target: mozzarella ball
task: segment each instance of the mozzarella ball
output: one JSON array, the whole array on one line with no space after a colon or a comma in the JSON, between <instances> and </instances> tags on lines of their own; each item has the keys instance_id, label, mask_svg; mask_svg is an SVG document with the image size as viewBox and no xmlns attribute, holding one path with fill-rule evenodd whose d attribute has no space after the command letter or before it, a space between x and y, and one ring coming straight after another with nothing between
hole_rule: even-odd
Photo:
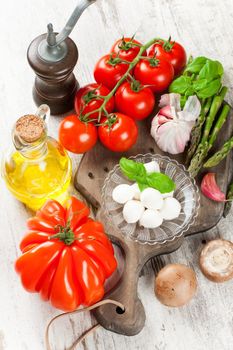
<instances>
[{"instance_id":1,"label":"mozzarella ball","mask_svg":"<svg viewBox=\"0 0 233 350\"><path fill-rule=\"evenodd\" d=\"M145 209L141 202L139 201L134 200L130 200L124 205L123 212L123 216L126 222L129 223L136 223L141 217Z\"/></svg>"},{"instance_id":2,"label":"mozzarella ball","mask_svg":"<svg viewBox=\"0 0 233 350\"><path fill-rule=\"evenodd\" d=\"M160 172L160 168L158 162L154 161L150 161L152 162L146 163L145 162L144 166L148 174L156 172Z\"/></svg>"},{"instance_id":3,"label":"mozzarella ball","mask_svg":"<svg viewBox=\"0 0 233 350\"><path fill-rule=\"evenodd\" d=\"M132 189L131 185L125 184L121 184L117 186L116 186L113 191L112 193L112 197L114 201L120 204L125 204L125 203L133 198L134 194L133 187Z\"/></svg>"},{"instance_id":4,"label":"mozzarella ball","mask_svg":"<svg viewBox=\"0 0 233 350\"><path fill-rule=\"evenodd\" d=\"M149 209L155 209L153 210L160 209L163 205L163 198L160 192L157 190L153 188L146 188L145 190L141 192L140 199L142 203L144 206L145 207Z\"/></svg>"},{"instance_id":5,"label":"mozzarella ball","mask_svg":"<svg viewBox=\"0 0 233 350\"><path fill-rule=\"evenodd\" d=\"M174 191L173 191L166 193L162 193L162 197L164 198L173 197Z\"/></svg>"},{"instance_id":6,"label":"mozzarella ball","mask_svg":"<svg viewBox=\"0 0 233 350\"><path fill-rule=\"evenodd\" d=\"M140 219L140 225L146 228L148 228L152 229L161 226L163 219L159 212L156 210L146 209L142 215Z\"/></svg>"},{"instance_id":7,"label":"mozzarella ball","mask_svg":"<svg viewBox=\"0 0 233 350\"><path fill-rule=\"evenodd\" d=\"M137 183L135 183L132 185L131 186L134 192L133 198L137 200L140 200L140 194L141 192L139 188Z\"/></svg>"},{"instance_id":8,"label":"mozzarella ball","mask_svg":"<svg viewBox=\"0 0 233 350\"><path fill-rule=\"evenodd\" d=\"M164 220L171 220L176 218L180 215L181 207L180 203L175 198L169 197L167 198L165 198L164 201L163 205L160 211L160 213Z\"/></svg>"}]
</instances>

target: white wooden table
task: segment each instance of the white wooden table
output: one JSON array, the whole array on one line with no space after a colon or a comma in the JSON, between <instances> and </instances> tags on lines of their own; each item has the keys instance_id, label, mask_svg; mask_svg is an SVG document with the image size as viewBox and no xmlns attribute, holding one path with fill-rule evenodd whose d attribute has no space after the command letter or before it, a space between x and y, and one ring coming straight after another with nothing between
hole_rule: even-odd
<instances>
[{"instance_id":1,"label":"white wooden table","mask_svg":"<svg viewBox=\"0 0 233 350\"><path fill-rule=\"evenodd\" d=\"M227 85L232 87L227 99L232 105L233 71L233 25L233 0L227 0L159 0L97 0L97 4L93 5L84 13L72 35L79 48L80 57L75 72L81 85L93 81L92 71L97 58L108 52L114 40L124 35L132 35L136 33L138 38L144 41L155 36L167 37L171 34L172 38L183 44L189 53L196 55L204 55L221 60L225 68ZM162 259L163 263L172 261L187 264L194 268L198 276L199 288L196 297L188 306L177 309L166 308L155 299L153 291L154 273L149 264L139 282L139 293L145 307L147 319L145 327L139 335L130 338L111 333L100 329L79 347L86 350L126 350L142 349L147 350L233 350L233 282L217 285L206 280L200 272L197 264L199 251L202 247L202 240L221 236L232 240L233 210L226 220L222 219L216 228L206 233L187 238L180 250ZM33 38L45 31L47 23L52 21L56 30L60 31L78 0L42 0L38 1L24 0L0 0L0 7L0 73L0 106L1 110L0 139L1 152L7 148L10 142L11 128L14 121L23 114L34 112L35 108L31 95L34 76L27 63L26 56L27 47ZM39 350L44 349L43 341L45 326L50 318L59 312L41 301L37 295L28 294L22 289L19 279L14 270L14 262L19 253L19 242L25 231L25 222L29 214L23 205L18 202L10 195L1 180L0 216L0 350ZM95 321L89 314L81 314L57 323L53 339L54 349L62 350ZM50 133L56 137L59 118L51 118ZM79 156L74 158L74 164L78 164Z\"/></svg>"}]
</instances>

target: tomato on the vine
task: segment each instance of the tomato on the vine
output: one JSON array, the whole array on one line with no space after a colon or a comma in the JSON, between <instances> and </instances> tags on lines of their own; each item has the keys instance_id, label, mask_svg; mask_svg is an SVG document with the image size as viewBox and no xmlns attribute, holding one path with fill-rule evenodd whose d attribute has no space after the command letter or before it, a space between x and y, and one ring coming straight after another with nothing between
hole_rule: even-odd
<instances>
[{"instance_id":1,"label":"tomato on the vine","mask_svg":"<svg viewBox=\"0 0 233 350\"><path fill-rule=\"evenodd\" d=\"M92 83L85 86L79 89L76 94L75 99L75 110L78 115L80 115L80 114L84 115L93 111L99 108L103 104L103 100L100 96L105 96L109 94L110 90L106 87L104 85L100 85L96 83ZM114 109L114 97L111 97L111 98L106 104L105 108L108 113L111 113ZM96 113L91 113L88 118L91 119L97 119L99 115L98 112L94 112Z\"/></svg>"},{"instance_id":2,"label":"tomato on the vine","mask_svg":"<svg viewBox=\"0 0 233 350\"><path fill-rule=\"evenodd\" d=\"M144 87L137 81L133 80L132 82L125 82L117 89L115 97L116 107L118 111L131 117L136 120L140 120L144 119L150 115L153 110L155 103L155 99L154 95L152 91L149 87Z\"/></svg>"},{"instance_id":3,"label":"tomato on the vine","mask_svg":"<svg viewBox=\"0 0 233 350\"><path fill-rule=\"evenodd\" d=\"M187 56L186 58L186 53L183 47L183 46L176 42L172 42L169 37L169 40L161 40L153 45L152 46L149 50L149 55L151 56L156 55L156 58L161 59L159 58L164 59L170 62L173 66L175 75L178 75L184 68L186 64Z\"/></svg>"},{"instance_id":4,"label":"tomato on the vine","mask_svg":"<svg viewBox=\"0 0 233 350\"><path fill-rule=\"evenodd\" d=\"M81 121L77 115L70 115L65 117L60 124L59 129L59 139L61 143L68 151L79 154L84 153L91 149L95 145L97 141L97 130L96 126L89 122L89 123Z\"/></svg>"},{"instance_id":5,"label":"tomato on the vine","mask_svg":"<svg viewBox=\"0 0 233 350\"><path fill-rule=\"evenodd\" d=\"M111 52L117 54L120 58L129 62L132 62L134 59L138 54L142 45L141 43L136 40L132 38L125 38L123 37L115 42L111 49ZM141 55L145 56L147 55L146 51Z\"/></svg>"},{"instance_id":6,"label":"tomato on the vine","mask_svg":"<svg viewBox=\"0 0 233 350\"><path fill-rule=\"evenodd\" d=\"M95 67L94 70L94 75L95 79L98 84L102 84L111 90L112 90L128 69L129 65L125 63L122 63L120 58L116 56L116 54L112 53L114 54L108 54L104 56L97 62Z\"/></svg>"},{"instance_id":7,"label":"tomato on the vine","mask_svg":"<svg viewBox=\"0 0 233 350\"><path fill-rule=\"evenodd\" d=\"M161 93L167 89L171 83L174 77L174 71L173 67L171 63L163 59L158 59L149 55L147 58L140 60L138 64L135 66L134 73L135 78L140 81L144 85L149 85L152 90L156 93Z\"/></svg>"},{"instance_id":8,"label":"tomato on the vine","mask_svg":"<svg viewBox=\"0 0 233 350\"><path fill-rule=\"evenodd\" d=\"M128 116L120 113L115 113L111 115L110 114L110 118L109 122L112 122L112 126L107 123L108 119L103 117L102 124L98 129L99 138L103 145L112 151L117 152L124 152L131 148L135 144L137 140L138 133L138 129L136 124L134 120Z\"/></svg>"}]
</instances>

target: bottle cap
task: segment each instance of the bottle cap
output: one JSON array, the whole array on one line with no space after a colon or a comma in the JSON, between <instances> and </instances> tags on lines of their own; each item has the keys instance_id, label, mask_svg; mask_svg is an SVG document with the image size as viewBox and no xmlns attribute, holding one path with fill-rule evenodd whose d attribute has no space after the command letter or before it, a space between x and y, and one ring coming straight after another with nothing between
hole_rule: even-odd
<instances>
[{"instance_id":1,"label":"bottle cap","mask_svg":"<svg viewBox=\"0 0 233 350\"><path fill-rule=\"evenodd\" d=\"M43 119L42 120L39 116L33 115L26 115L19 118L16 123L15 129L19 137L26 142L31 143L36 141L41 138L45 130L45 125Z\"/></svg>"}]
</instances>

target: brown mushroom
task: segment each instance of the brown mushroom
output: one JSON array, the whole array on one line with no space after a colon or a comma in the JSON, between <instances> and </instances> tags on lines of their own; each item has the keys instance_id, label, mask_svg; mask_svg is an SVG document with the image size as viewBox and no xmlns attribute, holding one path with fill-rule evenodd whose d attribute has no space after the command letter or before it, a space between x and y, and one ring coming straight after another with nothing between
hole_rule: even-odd
<instances>
[{"instance_id":1,"label":"brown mushroom","mask_svg":"<svg viewBox=\"0 0 233 350\"><path fill-rule=\"evenodd\" d=\"M184 305L188 303L193 297L196 291L197 287L197 281L195 272L190 268L185 265L181 264L167 264L164 268L160 270L155 280L155 294L161 303L168 306L176 307Z\"/></svg>"},{"instance_id":2,"label":"brown mushroom","mask_svg":"<svg viewBox=\"0 0 233 350\"><path fill-rule=\"evenodd\" d=\"M200 262L199 260L201 270L206 277L210 280L214 282L224 282L230 280L233 276L233 243L229 241L222 239L219 239L208 242L204 247L201 253L200 258Z\"/></svg>"}]
</instances>

